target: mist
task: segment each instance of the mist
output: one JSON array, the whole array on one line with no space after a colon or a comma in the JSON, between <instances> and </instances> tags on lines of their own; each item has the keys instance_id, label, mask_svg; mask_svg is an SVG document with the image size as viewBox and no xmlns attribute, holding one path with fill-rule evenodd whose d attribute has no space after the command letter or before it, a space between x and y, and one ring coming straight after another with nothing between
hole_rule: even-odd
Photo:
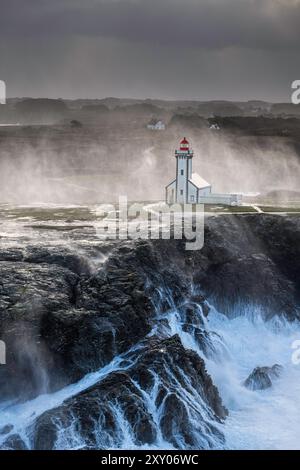
<instances>
[{"instance_id":1,"label":"mist","mask_svg":"<svg viewBox=\"0 0 300 470\"><path fill-rule=\"evenodd\" d=\"M37 204L41 203L66 204L93 204L117 201L120 195L126 195L129 200L145 201L162 200L165 195L165 187L175 176L175 163L174 152L184 134L194 150L193 170L213 185L213 192L264 193L279 190L299 191L300 159L292 145L287 141L277 137L234 136L227 133L206 129L198 131L176 128L162 134L133 131L122 137L117 130L104 137L88 130L64 131L56 135L46 135L35 139L34 143L24 143L25 139L16 138L2 153L0 163L0 203L17 204Z\"/></svg>"}]
</instances>

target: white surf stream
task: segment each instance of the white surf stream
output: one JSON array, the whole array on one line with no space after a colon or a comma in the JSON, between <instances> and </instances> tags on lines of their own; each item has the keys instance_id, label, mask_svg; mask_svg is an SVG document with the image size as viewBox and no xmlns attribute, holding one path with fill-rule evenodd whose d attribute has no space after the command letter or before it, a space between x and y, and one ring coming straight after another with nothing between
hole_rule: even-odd
<instances>
[{"instance_id":1,"label":"white surf stream","mask_svg":"<svg viewBox=\"0 0 300 470\"><path fill-rule=\"evenodd\" d=\"M228 447L232 449L300 449L300 366L293 364L292 359L293 350L292 345L293 341L300 339L300 324L290 324L286 322L273 321L266 323L259 317L254 320L250 320L245 317L240 317L230 320L216 313L211 318L210 323L212 328L224 337L230 356L224 363L218 364L208 361L208 369L219 389L224 402L230 412L224 430ZM282 376L274 382L272 388L261 391L249 391L241 384L256 366L273 366L276 362L284 367Z\"/></svg>"},{"instance_id":2,"label":"white surf stream","mask_svg":"<svg viewBox=\"0 0 300 470\"><path fill-rule=\"evenodd\" d=\"M219 353L212 359L205 358L189 334L182 332L180 323L174 317L170 320L173 332L179 334L185 347L196 350L205 360L208 370L220 392L223 402L229 411L229 415L222 430L225 435L227 449L300 449L300 365L293 364L292 359L293 350L292 345L293 341L300 339L300 324L276 320L265 322L259 316L252 318L245 316L239 316L233 319L229 319L213 309L209 314L208 329L220 335L222 339L219 343ZM243 383L256 366L271 366L277 363L284 367L282 376L274 382L272 388L260 391L251 391L244 387Z\"/></svg>"},{"instance_id":3,"label":"white surf stream","mask_svg":"<svg viewBox=\"0 0 300 470\"><path fill-rule=\"evenodd\" d=\"M300 431L300 367L292 364L292 342L300 338L300 325L277 320L266 323L259 316L255 319L242 316L230 319L212 309L206 322L207 331L217 333L214 337L214 345L217 351L213 356L205 359L208 371L211 375L229 412L225 424L218 426L225 436L226 442L225 447L231 449L300 449L300 441L298 435ZM0 407L0 429L7 424L14 425L11 434L18 433L30 447L30 440L25 431L43 412L57 407L67 399L103 379L111 372L122 368L122 358L118 357L108 365L95 373L85 376L82 380L55 393L40 396L25 403L14 405L3 403ZM243 382L256 366L273 366L276 362L284 367L283 375L275 381L272 388L262 391L250 391L243 386ZM183 331L179 313L175 310L167 315L171 335L178 334L184 346L197 352L200 356L204 357L191 335ZM120 415L120 429L126 437L121 443L122 448L133 447L130 430L122 429L126 424ZM159 411L153 407L154 399L150 394L144 399L153 417ZM58 447L63 448L69 444L64 438L64 429ZM159 437L156 448L168 445ZM84 444L78 435L78 449ZM0 436L1 443L7 436ZM154 421L159 422L159 414ZM76 439L72 439L72 449ZM194 406L203 406L200 402ZM125 366L130 368L130 362ZM115 447L112 442L110 448Z\"/></svg>"}]
</instances>

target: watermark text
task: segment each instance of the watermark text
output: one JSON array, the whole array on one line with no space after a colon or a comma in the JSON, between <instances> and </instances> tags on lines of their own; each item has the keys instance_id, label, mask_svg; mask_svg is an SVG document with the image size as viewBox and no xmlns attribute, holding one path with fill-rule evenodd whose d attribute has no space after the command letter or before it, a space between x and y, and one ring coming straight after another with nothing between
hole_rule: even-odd
<instances>
[{"instance_id":1,"label":"watermark text","mask_svg":"<svg viewBox=\"0 0 300 470\"><path fill-rule=\"evenodd\" d=\"M173 204L171 205L164 203L146 205L143 203L134 203L129 205L126 196L120 196L118 204L103 204L97 207L96 211L98 220L96 227L97 236L102 240L125 240L129 239L134 240L160 239L167 240L172 239L181 240L185 240L185 246L186 250L200 250L204 244L204 206L201 204Z\"/></svg>"},{"instance_id":2,"label":"watermark text","mask_svg":"<svg viewBox=\"0 0 300 470\"><path fill-rule=\"evenodd\" d=\"M0 104L6 104L6 85L4 81L2 80L0 80Z\"/></svg>"},{"instance_id":3,"label":"watermark text","mask_svg":"<svg viewBox=\"0 0 300 470\"><path fill-rule=\"evenodd\" d=\"M300 80L296 80L292 83L291 88L294 90L292 94L291 99L292 103L296 105L300 104Z\"/></svg>"},{"instance_id":4,"label":"watermark text","mask_svg":"<svg viewBox=\"0 0 300 470\"><path fill-rule=\"evenodd\" d=\"M4 341L0 340L0 365L5 365L6 363L6 345Z\"/></svg>"}]
</instances>

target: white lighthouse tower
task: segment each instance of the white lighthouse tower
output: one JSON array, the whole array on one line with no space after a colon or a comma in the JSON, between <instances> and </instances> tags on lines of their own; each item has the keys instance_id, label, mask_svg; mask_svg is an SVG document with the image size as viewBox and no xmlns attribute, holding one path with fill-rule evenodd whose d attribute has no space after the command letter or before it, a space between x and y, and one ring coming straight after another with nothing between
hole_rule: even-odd
<instances>
[{"instance_id":1,"label":"white lighthouse tower","mask_svg":"<svg viewBox=\"0 0 300 470\"><path fill-rule=\"evenodd\" d=\"M237 194L217 194L212 192L212 186L200 176L192 171L193 152L190 148L189 143L185 137L180 143L179 149L175 151L176 165L176 177L166 188L166 203L171 204L175 203L184 204L202 203L203 204L213 204L236 205L241 203L241 196Z\"/></svg>"},{"instance_id":2,"label":"white lighthouse tower","mask_svg":"<svg viewBox=\"0 0 300 470\"><path fill-rule=\"evenodd\" d=\"M166 202L170 204L175 202L181 204L198 202L198 195L200 190L202 195L211 193L211 185L204 180L197 174L192 172L192 166L193 152L190 148L188 140L184 137L180 144L179 150L175 150L176 166L176 179L169 184L166 188Z\"/></svg>"},{"instance_id":3,"label":"white lighthouse tower","mask_svg":"<svg viewBox=\"0 0 300 470\"><path fill-rule=\"evenodd\" d=\"M192 173L192 165L193 151L189 149L189 143L185 137L180 143L180 149L175 151L176 165L176 201L180 203L185 203L188 199L188 182L191 177Z\"/></svg>"}]
</instances>

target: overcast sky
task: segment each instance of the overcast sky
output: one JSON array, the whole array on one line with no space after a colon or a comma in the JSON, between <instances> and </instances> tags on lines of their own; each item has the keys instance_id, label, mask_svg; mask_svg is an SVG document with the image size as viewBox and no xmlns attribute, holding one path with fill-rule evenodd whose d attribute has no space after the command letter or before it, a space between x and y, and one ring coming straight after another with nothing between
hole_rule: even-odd
<instances>
[{"instance_id":1,"label":"overcast sky","mask_svg":"<svg viewBox=\"0 0 300 470\"><path fill-rule=\"evenodd\" d=\"M0 0L0 79L6 80L8 96L39 96L74 98L101 98L109 96L144 98L187 99L229 99L236 100L261 99L272 101L289 101L291 81L300 79L300 0Z\"/></svg>"}]
</instances>

